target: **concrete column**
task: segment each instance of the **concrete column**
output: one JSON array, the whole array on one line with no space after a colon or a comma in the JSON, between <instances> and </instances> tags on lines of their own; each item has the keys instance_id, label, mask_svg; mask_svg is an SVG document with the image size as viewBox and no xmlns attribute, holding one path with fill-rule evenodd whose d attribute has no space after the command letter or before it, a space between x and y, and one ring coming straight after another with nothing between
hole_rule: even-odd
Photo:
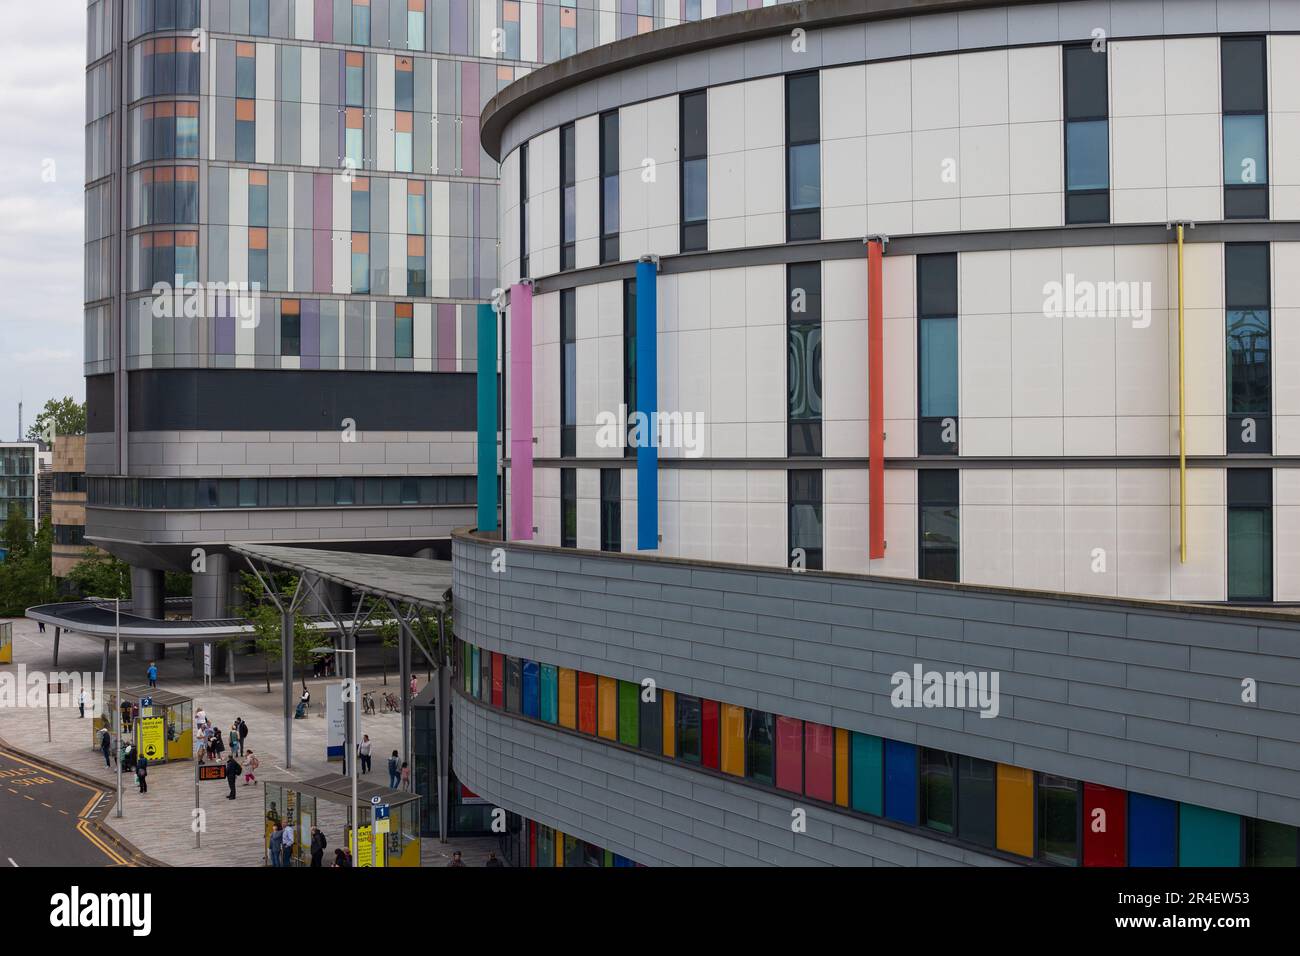
<instances>
[{"instance_id":1,"label":"concrete column","mask_svg":"<svg viewBox=\"0 0 1300 956\"><path fill-rule=\"evenodd\" d=\"M54 634L52 658L52 666L57 669L59 647L61 632L61 628L56 625Z\"/></svg>"},{"instance_id":2,"label":"concrete column","mask_svg":"<svg viewBox=\"0 0 1300 956\"><path fill-rule=\"evenodd\" d=\"M294 709L293 663L294 643L293 614L286 612L281 615L281 638L284 728L285 769L292 769L291 749Z\"/></svg>"},{"instance_id":3,"label":"concrete column","mask_svg":"<svg viewBox=\"0 0 1300 956\"><path fill-rule=\"evenodd\" d=\"M164 572L160 570L133 566L131 572L132 613L137 616L154 619L163 619L165 590L164 585ZM140 660L161 660L165 655L165 645L160 642L136 642L136 652Z\"/></svg>"},{"instance_id":4,"label":"concrete column","mask_svg":"<svg viewBox=\"0 0 1300 956\"><path fill-rule=\"evenodd\" d=\"M192 616L194 620L210 620L228 617L230 566L229 557L223 553L208 553L205 559L205 571L193 573L193 593Z\"/></svg>"}]
</instances>

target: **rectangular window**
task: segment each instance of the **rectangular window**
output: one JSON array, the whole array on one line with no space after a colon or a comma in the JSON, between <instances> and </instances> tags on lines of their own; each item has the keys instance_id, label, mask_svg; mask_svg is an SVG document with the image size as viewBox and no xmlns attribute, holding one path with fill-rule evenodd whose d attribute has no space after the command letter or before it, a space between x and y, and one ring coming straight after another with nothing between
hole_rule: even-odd
<instances>
[{"instance_id":1,"label":"rectangular window","mask_svg":"<svg viewBox=\"0 0 1300 956\"><path fill-rule=\"evenodd\" d=\"M394 358L404 358L408 359L413 357L413 303L396 303L394 307L395 320L394 325Z\"/></svg>"},{"instance_id":2,"label":"rectangular window","mask_svg":"<svg viewBox=\"0 0 1300 956\"><path fill-rule=\"evenodd\" d=\"M576 292L573 288L560 291L560 329L561 423L561 457L572 457L576 454Z\"/></svg>"},{"instance_id":3,"label":"rectangular window","mask_svg":"<svg viewBox=\"0 0 1300 956\"><path fill-rule=\"evenodd\" d=\"M235 160L242 162L254 162L256 141L255 128L256 118L255 99L237 99L235 105ZM178 148L177 155L181 155Z\"/></svg>"},{"instance_id":4,"label":"rectangular window","mask_svg":"<svg viewBox=\"0 0 1300 956\"><path fill-rule=\"evenodd\" d=\"M699 764L702 760L702 703L700 698L677 693L675 722L676 728L676 752L678 759Z\"/></svg>"},{"instance_id":5,"label":"rectangular window","mask_svg":"<svg viewBox=\"0 0 1300 956\"><path fill-rule=\"evenodd\" d=\"M575 125L571 123L560 128L560 168L561 172L560 219L560 243L561 251L560 270L574 269L576 262L576 140Z\"/></svg>"},{"instance_id":6,"label":"rectangular window","mask_svg":"<svg viewBox=\"0 0 1300 956\"><path fill-rule=\"evenodd\" d=\"M1062 50L1065 117L1065 169L1066 177L1065 224L1101 223L1109 222L1109 142L1107 56L1104 48L1095 51L1091 43L1065 45Z\"/></svg>"},{"instance_id":7,"label":"rectangular window","mask_svg":"<svg viewBox=\"0 0 1300 956\"><path fill-rule=\"evenodd\" d=\"M248 246L248 280L256 289L265 289L269 287L268 275L269 261L268 239L267 228L248 228L247 242Z\"/></svg>"},{"instance_id":8,"label":"rectangular window","mask_svg":"<svg viewBox=\"0 0 1300 956\"><path fill-rule=\"evenodd\" d=\"M1273 593L1272 488L1272 470L1263 468L1257 469L1230 468L1227 473L1228 571L1227 598L1231 601L1271 601Z\"/></svg>"},{"instance_id":9,"label":"rectangular window","mask_svg":"<svg viewBox=\"0 0 1300 956\"><path fill-rule=\"evenodd\" d=\"M819 570L823 568L823 503L822 472L817 469L790 469L788 473L788 542L790 567Z\"/></svg>"},{"instance_id":10,"label":"rectangular window","mask_svg":"<svg viewBox=\"0 0 1300 956\"><path fill-rule=\"evenodd\" d=\"M597 682L596 675L583 672L577 672L577 707L578 729L582 732L594 736L597 731Z\"/></svg>"},{"instance_id":11,"label":"rectangular window","mask_svg":"<svg viewBox=\"0 0 1300 956\"><path fill-rule=\"evenodd\" d=\"M918 820L918 748L913 744L886 739L884 753L884 801L886 817L916 827Z\"/></svg>"},{"instance_id":12,"label":"rectangular window","mask_svg":"<svg viewBox=\"0 0 1300 956\"><path fill-rule=\"evenodd\" d=\"M299 356L301 352L301 335L300 302L295 299L283 299L281 303L281 356Z\"/></svg>"},{"instance_id":13,"label":"rectangular window","mask_svg":"<svg viewBox=\"0 0 1300 956\"><path fill-rule=\"evenodd\" d=\"M815 72L786 76L786 112L785 116L787 161L787 241L820 239L820 74Z\"/></svg>"},{"instance_id":14,"label":"rectangular window","mask_svg":"<svg viewBox=\"0 0 1300 956\"><path fill-rule=\"evenodd\" d=\"M917 256L918 358L918 446L921 454L954 455L958 454L958 304L957 253Z\"/></svg>"},{"instance_id":15,"label":"rectangular window","mask_svg":"<svg viewBox=\"0 0 1300 956\"><path fill-rule=\"evenodd\" d=\"M637 370L636 351L636 279L624 279L623 284L623 404L627 410L628 430L624 447L624 457L636 457L636 448L633 440L634 426L633 414L636 409L636 374Z\"/></svg>"},{"instance_id":16,"label":"rectangular window","mask_svg":"<svg viewBox=\"0 0 1300 956\"><path fill-rule=\"evenodd\" d=\"M921 825L948 834L954 833L956 821L956 755L944 751L927 748L920 748L920 767Z\"/></svg>"},{"instance_id":17,"label":"rectangular window","mask_svg":"<svg viewBox=\"0 0 1300 956\"><path fill-rule=\"evenodd\" d=\"M350 198L351 230L355 232L370 232L370 193L369 188L370 182L368 178L360 177L353 180L351 184Z\"/></svg>"},{"instance_id":18,"label":"rectangular window","mask_svg":"<svg viewBox=\"0 0 1300 956\"><path fill-rule=\"evenodd\" d=\"M788 456L793 457L807 456L818 457L822 455L822 354L821 263L794 263L787 266L788 432Z\"/></svg>"},{"instance_id":19,"label":"rectangular window","mask_svg":"<svg viewBox=\"0 0 1300 956\"><path fill-rule=\"evenodd\" d=\"M1039 773L1037 779L1038 859L1048 862L1071 866L1079 864L1079 781L1053 775Z\"/></svg>"},{"instance_id":20,"label":"rectangular window","mask_svg":"<svg viewBox=\"0 0 1300 956\"><path fill-rule=\"evenodd\" d=\"M541 664L539 672L539 715L541 720L553 724L558 723L558 693L557 668L553 665Z\"/></svg>"},{"instance_id":21,"label":"rectangular window","mask_svg":"<svg viewBox=\"0 0 1300 956\"><path fill-rule=\"evenodd\" d=\"M701 746L702 764L706 767L713 769L720 769L720 706L718 701L703 698L701 702Z\"/></svg>"},{"instance_id":22,"label":"rectangular window","mask_svg":"<svg viewBox=\"0 0 1300 956\"><path fill-rule=\"evenodd\" d=\"M1247 817L1244 821L1244 865L1263 867L1297 867L1300 833L1295 826Z\"/></svg>"},{"instance_id":23,"label":"rectangular window","mask_svg":"<svg viewBox=\"0 0 1300 956\"><path fill-rule=\"evenodd\" d=\"M877 816L883 815L883 739L877 736L852 732L850 738L850 802L853 810Z\"/></svg>"},{"instance_id":24,"label":"rectangular window","mask_svg":"<svg viewBox=\"0 0 1300 956\"><path fill-rule=\"evenodd\" d=\"M351 293L368 293L370 289L370 273L369 232L353 232L351 238Z\"/></svg>"},{"instance_id":25,"label":"rectangular window","mask_svg":"<svg viewBox=\"0 0 1300 956\"><path fill-rule=\"evenodd\" d=\"M682 95L680 99L680 134L682 165L681 180L681 251L686 252L706 249L708 244L708 179L707 94L704 90Z\"/></svg>"},{"instance_id":26,"label":"rectangular window","mask_svg":"<svg viewBox=\"0 0 1300 956\"><path fill-rule=\"evenodd\" d=\"M558 721L561 726L571 729L577 728L577 672L572 669L560 667L557 675L558 693Z\"/></svg>"},{"instance_id":27,"label":"rectangular window","mask_svg":"<svg viewBox=\"0 0 1300 956\"><path fill-rule=\"evenodd\" d=\"M427 274L425 250L425 237L421 235L408 235L406 239L407 245L407 294L414 296L427 296L427 285L426 280Z\"/></svg>"},{"instance_id":28,"label":"rectangular window","mask_svg":"<svg viewBox=\"0 0 1300 956\"><path fill-rule=\"evenodd\" d=\"M807 721L804 726L804 746L805 792L807 796L830 803L834 801L834 727Z\"/></svg>"},{"instance_id":29,"label":"rectangular window","mask_svg":"<svg viewBox=\"0 0 1300 956\"><path fill-rule=\"evenodd\" d=\"M600 183L600 263L617 261L619 257L619 111L613 110L599 115Z\"/></svg>"},{"instance_id":30,"label":"rectangular window","mask_svg":"<svg viewBox=\"0 0 1300 956\"><path fill-rule=\"evenodd\" d=\"M639 695L640 749L652 753L659 754L663 753L663 716L664 700L656 691L650 701L644 700L644 695Z\"/></svg>"},{"instance_id":31,"label":"rectangular window","mask_svg":"<svg viewBox=\"0 0 1300 956\"><path fill-rule=\"evenodd\" d=\"M600 469L600 546L602 551L613 552L621 552L621 512L620 493L621 473L619 468Z\"/></svg>"},{"instance_id":32,"label":"rectangular window","mask_svg":"<svg viewBox=\"0 0 1300 956\"><path fill-rule=\"evenodd\" d=\"M369 45L371 21L370 16L370 0L352 0L352 43L360 45Z\"/></svg>"},{"instance_id":33,"label":"rectangular window","mask_svg":"<svg viewBox=\"0 0 1300 956\"><path fill-rule=\"evenodd\" d=\"M922 580L959 582L959 472L955 470L922 469L918 473L919 532L918 573Z\"/></svg>"},{"instance_id":34,"label":"rectangular window","mask_svg":"<svg viewBox=\"0 0 1300 956\"><path fill-rule=\"evenodd\" d=\"M269 196L268 175L265 170L248 170L249 217L248 224L255 227L268 227L268 208ZM197 170L183 167L176 170L178 174L197 174ZM180 182L177 186L178 206L180 193ZM197 198L195 196L194 207L197 213ZM176 221L198 221L179 219Z\"/></svg>"},{"instance_id":35,"label":"rectangular window","mask_svg":"<svg viewBox=\"0 0 1300 956\"><path fill-rule=\"evenodd\" d=\"M774 784L776 751L775 746L775 716L770 713L746 708L745 715L745 752L746 776L750 779L770 786Z\"/></svg>"},{"instance_id":36,"label":"rectangular window","mask_svg":"<svg viewBox=\"0 0 1300 956\"><path fill-rule=\"evenodd\" d=\"M519 0L503 0L502 7L502 17L504 33L504 48L501 52L503 57L516 60L520 59L520 27L521 13Z\"/></svg>"},{"instance_id":37,"label":"rectangular window","mask_svg":"<svg viewBox=\"0 0 1300 956\"><path fill-rule=\"evenodd\" d=\"M745 707L728 704L720 704L720 727L721 749L720 768L723 772L740 777L745 776Z\"/></svg>"},{"instance_id":38,"label":"rectangular window","mask_svg":"<svg viewBox=\"0 0 1300 956\"><path fill-rule=\"evenodd\" d=\"M1269 245L1265 243L1225 243L1224 248L1226 339L1227 353L1227 449L1229 453L1248 453L1267 454L1271 452L1271 313Z\"/></svg>"},{"instance_id":39,"label":"rectangular window","mask_svg":"<svg viewBox=\"0 0 1300 956\"><path fill-rule=\"evenodd\" d=\"M365 106L364 97L365 93L364 72L365 54L358 52L346 52L344 56L345 68L345 106L359 108Z\"/></svg>"},{"instance_id":40,"label":"rectangular window","mask_svg":"<svg viewBox=\"0 0 1300 956\"><path fill-rule=\"evenodd\" d=\"M363 110L359 107L349 107L344 110L345 129L344 134L344 157L353 168L362 168L364 164L364 133Z\"/></svg>"},{"instance_id":41,"label":"rectangular window","mask_svg":"<svg viewBox=\"0 0 1300 956\"><path fill-rule=\"evenodd\" d=\"M617 712L618 740L621 744L631 747L638 747L640 743L639 716L640 712L640 684L626 681L618 681L618 708Z\"/></svg>"},{"instance_id":42,"label":"rectangular window","mask_svg":"<svg viewBox=\"0 0 1300 956\"><path fill-rule=\"evenodd\" d=\"M576 469L570 468L560 469L561 488L560 546L566 548L577 548L577 508Z\"/></svg>"},{"instance_id":43,"label":"rectangular window","mask_svg":"<svg viewBox=\"0 0 1300 956\"><path fill-rule=\"evenodd\" d=\"M511 713L518 714L522 712L522 664L521 659L507 656L505 660L506 680L506 710Z\"/></svg>"},{"instance_id":44,"label":"rectangular window","mask_svg":"<svg viewBox=\"0 0 1300 956\"><path fill-rule=\"evenodd\" d=\"M394 140L394 168L401 172L411 172L413 168L413 113L399 111L394 114L395 125Z\"/></svg>"},{"instance_id":45,"label":"rectangular window","mask_svg":"<svg viewBox=\"0 0 1300 956\"><path fill-rule=\"evenodd\" d=\"M601 675L597 679L598 736L614 741L617 737L618 697L618 680Z\"/></svg>"},{"instance_id":46,"label":"rectangular window","mask_svg":"<svg viewBox=\"0 0 1300 956\"><path fill-rule=\"evenodd\" d=\"M524 142L520 145L519 152L519 247L520 257L519 276L525 278L529 277L529 236L528 206L529 196L528 163L529 154L528 143Z\"/></svg>"},{"instance_id":47,"label":"rectangular window","mask_svg":"<svg viewBox=\"0 0 1300 956\"><path fill-rule=\"evenodd\" d=\"M406 231L408 235L423 236L425 229L425 189L423 180L408 180L407 185L407 224Z\"/></svg>"},{"instance_id":48,"label":"rectangular window","mask_svg":"<svg viewBox=\"0 0 1300 956\"><path fill-rule=\"evenodd\" d=\"M1221 37L1221 71L1224 190L1224 219L1267 219L1269 215L1268 179L1267 82L1267 55L1264 37Z\"/></svg>"},{"instance_id":49,"label":"rectangular window","mask_svg":"<svg viewBox=\"0 0 1300 956\"><path fill-rule=\"evenodd\" d=\"M269 36L269 6L270 0L250 0L249 12L250 16L250 34L258 36ZM197 11L198 5L195 1L194 6Z\"/></svg>"},{"instance_id":50,"label":"rectangular window","mask_svg":"<svg viewBox=\"0 0 1300 956\"><path fill-rule=\"evenodd\" d=\"M538 718L540 714L540 681L539 666L536 661L524 660L522 664L522 698L521 707L523 715L532 718Z\"/></svg>"},{"instance_id":51,"label":"rectangular window","mask_svg":"<svg viewBox=\"0 0 1300 956\"><path fill-rule=\"evenodd\" d=\"M776 760L776 788L799 794L803 793L803 722L797 719L779 716L775 720Z\"/></svg>"},{"instance_id":52,"label":"rectangular window","mask_svg":"<svg viewBox=\"0 0 1300 956\"><path fill-rule=\"evenodd\" d=\"M996 840L996 764L990 761L960 755L957 759L957 834L961 839L992 848Z\"/></svg>"},{"instance_id":53,"label":"rectangular window","mask_svg":"<svg viewBox=\"0 0 1300 956\"><path fill-rule=\"evenodd\" d=\"M394 109L401 111L414 111L413 78L413 58L399 56L395 58L394 91Z\"/></svg>"},{"instance_id":54,"label":"rectangular window","mask_svg":"<svg viewBox=\"0 0 1300 956\"><path fill-rule=\"evenodd\" d=\"M236 97L247 99L256 99L256 45L250 42L237 42L236 47L235 76L235 93Z\"/></svg>"}]
</instances>

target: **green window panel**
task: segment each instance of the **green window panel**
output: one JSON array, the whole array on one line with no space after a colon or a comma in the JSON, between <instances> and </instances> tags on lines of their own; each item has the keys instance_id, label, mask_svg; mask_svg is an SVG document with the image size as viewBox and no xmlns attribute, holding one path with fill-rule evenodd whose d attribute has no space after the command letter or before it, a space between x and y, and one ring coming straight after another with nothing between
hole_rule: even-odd
<instances>
[{"instance_id":1,"label":"green window panel","mask_svg":"<svg viewBox=\"0 0 1300 956\"><path fill-rule=\"evenodd\" d=\"M640 742L639 733L639 710L640 704L639 695L640 685L631 682L619 681L618 686L618 738L620 743L632 747L638 747Z\"/></svg>"},{"instance_id":2,"label":"green window panel","mask_svg":"<svg viewBox=\"0 0 1300 956\"><path fill-rule=\"evenodd\" d=\"M1180 803L1179 818L1179 865L1185 867L1235 867L1240 865L1241 845L1241 818L1236 814Z\"/></svg>"},{"instance_id":3,"label":"green window panel","mask_svg":"<svg viewBox=\"0 0 1300 956\"><path fill-rule=\"evenodd\" d=\"M853 732L851 736L850 753L851 771L850 802L854 810L877 816L883 816L883 742L880 737Z\"/></svg>"},{"instance_id":4,"label":"green window panel","mask_svg":"<svg viewBox=\"0 0 1300 956\"><path fill-rule=\"evenodd\" d=\"M542 664L540 668L540 702L539 711L541 720L554 724L558 722L558 690L557 669L554 665Z\"/></svg>"}]
</instances>

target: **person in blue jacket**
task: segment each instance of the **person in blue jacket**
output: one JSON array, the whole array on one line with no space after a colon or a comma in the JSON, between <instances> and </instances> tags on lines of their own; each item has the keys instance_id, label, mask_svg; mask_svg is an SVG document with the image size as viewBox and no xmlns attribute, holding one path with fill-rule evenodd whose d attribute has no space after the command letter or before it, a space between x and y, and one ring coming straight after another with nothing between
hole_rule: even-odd
<instances>
[{"instance_id":1,"label":"person in blue jacket","mask_svg":"<svg viewBox=\"0 0 1300 956\"><path fill-rule=\"evenodd\" d=\"M158 670L155 662L150 662L147 672L148 683L151 688L156 688L157 686Z\"/></svg>"}]
</instances>

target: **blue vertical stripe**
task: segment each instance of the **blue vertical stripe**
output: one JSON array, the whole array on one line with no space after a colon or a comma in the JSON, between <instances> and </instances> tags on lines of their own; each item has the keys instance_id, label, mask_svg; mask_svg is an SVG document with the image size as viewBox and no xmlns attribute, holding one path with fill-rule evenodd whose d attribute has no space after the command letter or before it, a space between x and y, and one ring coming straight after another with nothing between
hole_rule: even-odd
<instances>
[{"instance_id":1,"label":"blue vertical stripe","mask_svg":"<svg viewBox=\"0 0 1300 956\"><path fill-rule=\"evenodd\" d=\"M1128 796L1128 866L1133 867L1171 867L1177 864L1177 804L1169 800L1131 792Z\"/></svg>"},{"instance_id":2,"label":"blue vertical stripe","mask_svg":"<svg viewBox=\"0 0 1300 956\"><path fill-rule=\"evenodd\" d=\"M478 304L477 311L478 369L477 374L477 406L476 411L478 444L477 451L477 527L479 531L496 531L498 527L497 498L497 433L498 427L497 316L490 304Z\"/></svg>"},{"instance_id":3,"label":"blue vertical stripe","mask_svg":"<svg viewBox=\"0 0 1300 956\"><path fill-rule=\"evenodd\" d=\"M526 716L538 719L540 712L539 689L539 663L525 659L522 663L522 712Z\"/></svg>"},{"instance_id":4,"label":"blue vertical stripe","mask_svg":"<svg viewBox=\"0 0 1300 956\"><path fill-rule=\"evenodd\" d=\"M885 817L914 826L918 824L918 756L916 745L886 739L884 750L884 791Z\"/></svg>"},{"instance_id":5,"label":"blue vertical stripe","mask_svg":"<svg viewBox=\"0 0 1300 956\"><path fill-rule=\"evenodd\" d=\"M651 261L640 261L636 268L637 324L636 346L637 378L636 411L644 416L644 433L648 439L637 448L637 550L656 550L658 546L658 488L657 483L658 449L654 426L657 416L657 264Z\"/></svg>"}]
</instances>

